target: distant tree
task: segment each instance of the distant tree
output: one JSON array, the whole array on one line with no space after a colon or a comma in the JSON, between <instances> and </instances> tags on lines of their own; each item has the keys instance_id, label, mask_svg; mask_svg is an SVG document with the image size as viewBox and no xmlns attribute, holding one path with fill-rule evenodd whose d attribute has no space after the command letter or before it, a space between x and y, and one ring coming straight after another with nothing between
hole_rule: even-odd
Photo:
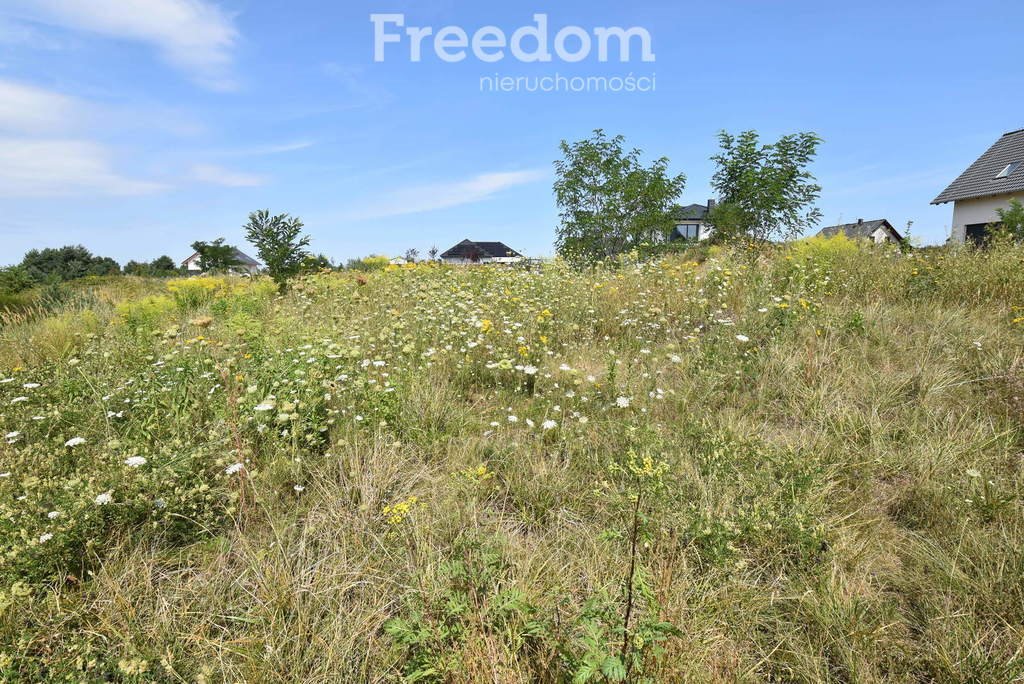
<instances>
[{"instance_id":1,"label":"distant tree","mask_svg":"<svg viewBox=\"0 0 1024 684\"><path fill-rule=\"evenodd\" d=\"M821 213L813 204L820 194L821 188L806 168L814 159L821 140L816 134L807 132L783 136L775 143L761 145L757 131L749 130L734 136L724 131L719 134L721 151L711 159L718 165L711 184L719 195L720 201L709 214L708 220L714 228L714 240L719 241L745 238L762 242L772 239L793 239L820 221Z\"/></svg>"},{"instance_id":2,"label":"distant tree","mask_svg":"<svg viewBox=\"0 0 1024 684\"><path fill-rule=\"evenodd\" d=\"M435 246L431 246L431 247L428 251L428 256L431 261L436 261L437 257L439 253L439 249Z\"/></svg>"},{"instance_id":3,"label":"distant tree","mask_svg":"<svg viewBox=\"0 0 1024 684\"><path fill-rule=\"evenodd\" d=\"M237 251L236 247L225 244L224 238L219 238L211 242L199 241L192 243L191 247L200 257L200 268L206 272L222 272L227 271L240 263L236 255Z\"/></svg>"},{"instance_id":4,"label":"distant tree","mask_svg":"<svg viewBox=\"0 0 1024 684\"><path fill-rule=\"evenodd\" d=\"M390 261L388 257L380 255L370 255L360 259L349 259L346 264L346 269L360 271L373 271L382 270L389 265Z\"/></svg>"},{"instance_id":5,"label":"distant tree","mask_svg":"<svg viewBox=\"0 0 1024 684\"><path fill-rule=\"evenodd\" d=\"M21 267L27 272L34 282L40 283L46 281L65 281L92 275L112 275L121 273L120 266L112 258L95 256L82 245L28 251L21 262Z\"/></svg>"},{"instance_id":6,"label":"distant tree","mask_svg":"<svg viewBox=\"0 0 1024 684\"><path fill-rule=\"evenodd\" d=\"M419 254L418 250L414 248L409 248L411 249L406 250L404 257L407 262L414 263L418 260Z\"/></svg>"},{"instance_id":7,"label":"distant tree","mask_svg":"<svg viewBox=\"0 0 1024 684\"><path fill-rule=\"evenodd\" d=\"M309 254L303 260L300 270L307 273L320 271L325 269L332 270L336 267L327 256L323 254L315 255Z\"/></svg>"},{"instance_id":8,"label":"distant tree","mask_svg":"<svg viewBox=\"0 0 1024 684\"><path fill-rule=\"evenodd\" d=\"M168 256L161 256L151 262L145 262L129 261L123 268L124 275L129 275L147 277L165 277L179 274L181 272L173 260Z\"/></svg>"},{"instance_id":9,"label":"distant tree","mask_svg":"<svg viewBox=\"0 0 1024 684\"><path fill-rule=\"evenodd\" d=\"M136 276L146 276L150 275L150 265L147 263L130 260L123 266L123 272L125 275Z\"/></svg>"},{"instance_id":10,"label":"distant tree","mask_svg":"<svg viewBox=\"0 0 1024 684\"><path fill-rule=\"evenodd\" d=\"M170 256L164 255L154 259L149 265L153 276L165 276L174 275L180 273L180 269L174 260Z\"/></svg>"},{"instance_id":11,"label":"distant tree","mask_svg":"<svg viewBox=\"0 0 1024 684\"><path fill-rule=\"evenodd\" d=\"M556 177L554 192L561 221L557 231L556 245L560 254L572 261L583 263L617 255L648 244L667 241L672 228L669 210L685 186L685 174L668 175L668 158L661 157L646 167L640 162L641 150L626 151L624 136L609 138L598 128L590 138L570 144L563 140L560 147L564 158L555 162Z\"/></svg>"},{"instance_id":12,"label":"distant tree","mask_svg":"<svg viewBox=\"0 0 1024 684\"><path fill-rule=\"evenodd\" d=\"M32 278L26 269L21 266L9 266L11 267L0 268L0 295L7 295L16 294L32 287L34 283Z\"/></svg>"},{"instance_id":13,"label":"distant tree","mask_svg":"<svg viewBox=\"0 0 1024 684\"><path fill-rule=\"evenodd\" d=\"M286 291L288 279L297 274L309 253L306 248L309 244L311 238L301 235L303 224L299 218L284 214L272 216L267 209L250 212L248 223L244 227L246 231L246 239L256 247L260 258L265 265L270 276L277 284L281 292Z\"/></svg>"}]
</instances>

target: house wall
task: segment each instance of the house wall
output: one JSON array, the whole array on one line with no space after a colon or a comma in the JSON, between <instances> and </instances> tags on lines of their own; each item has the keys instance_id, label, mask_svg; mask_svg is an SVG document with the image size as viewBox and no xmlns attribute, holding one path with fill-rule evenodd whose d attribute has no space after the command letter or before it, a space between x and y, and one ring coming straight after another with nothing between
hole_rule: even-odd
<instances>
[{"instance_id":1,"label":"house wall","mask_svg":"<svg viewBox=\"0 0 1024 684\"><path fill-rule=\"evenodd\" d=\"M998 221L997 208L1008 208L1010 199L1019 195L1009 194L957 201L954 204L952 225L950 238L953 243L964 243L966 236L966 225L985 224ZM1024 200L1024 196L1019 198Z\"/></svg>"},{"instance_id":2,"label":"house wall","mask_svg":"<svg viewBox=\"0 0 1024 684\"><path fill-rule=\"evenodd\" d=\"M871 237L875 244L896 243L897 239L890 231L883 227L882 227L875 230L871 235Z\"/></svg>"}]
</instances>

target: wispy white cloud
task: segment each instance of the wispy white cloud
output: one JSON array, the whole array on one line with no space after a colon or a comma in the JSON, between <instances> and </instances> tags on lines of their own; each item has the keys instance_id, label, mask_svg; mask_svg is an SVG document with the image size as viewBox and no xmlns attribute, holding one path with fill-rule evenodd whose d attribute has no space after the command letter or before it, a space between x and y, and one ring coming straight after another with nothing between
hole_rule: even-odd
<instances>
[{"instance_id":1,"label":"wispy white cloud","mask_svg":"<svg viewBox=\"0 0 1024 684\"><path fill-rule=\"evenodd\" d=\"M111 162L112 154L104 145L93 141L68 137L94 114L88 105L75 98L24 83L0 79L0 197L33 197L93 194L114 195L135 195L159 191L165 188L163 184L130 179L116 172Z\"/></svg>"},{"instance_id":2,"label":"wispy white cloud","mask_svg":"<svg viewBox=\"0 0 1024 684\"><path fill-rule=\"evenodd\" d=\"M265 177L253 174L232 171L216 165L208 164L199 164L192 167L191 174L192 179L199 182L228 187L251 187L263 185L268 181Z\"/></svg>"},{"instance_id":3,"label":"wispy white cloud","mask_svg":"<svg viewBox=\"0 0 1024 684\"><path fill-rule=\"evenodd\" d=\"M164 184L130 179L115 172L111 164L109 151L99 144L80 140L0 138L0 196L11 197L68 196L90 194L117 195L137 195L151 193L165 189Z\"/></svg>"},{"instance_id":4,"label":"wispy white cloud","mask_svg":"<svg viewBox=\"0 0 1024 684\"><path fill-rule=\"evenodd\" d=\"M259 156L281 154L292 152L299 151L313 147L316 144L310 140L297 140L295 141L276 144L256 145L250 147L246 147L224 150L222 154L233 156Z\"/></svg>"},{"instance_id":5,"label":"wispy white cloud","mask_svg":"<svg viewBox=\"0 0 1024 684\"><path fill-rule=\"evenodd\" d=\"M46 133L65 129L73 123L81 109L74 99L61 94L18 82L0 79L0 131L31 134Z\"/></svg>"},{"instance_id":6,"label":"wispy white cloud","mask_svg":"<svg viewBox=\"0 0 1024 684\"><path fill-rule=\"evenodd\" d=\"M189 74L196 82L211 89L222 90L232 89L235 85L232 75L233 49L238 39L238 33L231 18L217 6L204 0L7 0L6 11L17 17L114 38L142 42L154 46L165 61Z\"/></svg>"},{"instance_id":7,"label":"wispy white cloud","mask_svg":"<svg viewBox=\"0 0 1024 684\"><path fill-rule=\"evenodd\" d=\"M369 205L346 216L350 220L366 220L433 211L484 201L507 189L541 180L546 176L546 172L538 170L485 173L467 179L448 182L428 184L401 189L381 197Z\"/></svg>"}]
</instances>

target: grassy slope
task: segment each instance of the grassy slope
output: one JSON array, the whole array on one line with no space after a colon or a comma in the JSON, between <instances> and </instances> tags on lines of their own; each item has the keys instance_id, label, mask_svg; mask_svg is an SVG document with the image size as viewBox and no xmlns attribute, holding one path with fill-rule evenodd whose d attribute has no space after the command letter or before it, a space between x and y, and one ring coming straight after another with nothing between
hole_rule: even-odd
<instances>
[{"instance_id":1,"label":"grassy slope","mask_svg":"<svg viewBox=\"0 0 1024 684\"><path fill-rule=\"evenodd\" d=\"M699 265L679 259L600 273L423 268L309 277L281 300L259 284L213 282L143 299L164 287L133 284L130 299L108 284L87 310L0 329L0 425L0 474L0 627L0 670L7 678L148 681L323 681L423 679L446 681L688 681L1007 681L1024 676L1024 536L1021 493L1024 329L1024 251L934 253L909 259L838 241L759 258L722 253ZM123 462L139 454L147 463L134 469Z\"/></svg>"}]
</instances>

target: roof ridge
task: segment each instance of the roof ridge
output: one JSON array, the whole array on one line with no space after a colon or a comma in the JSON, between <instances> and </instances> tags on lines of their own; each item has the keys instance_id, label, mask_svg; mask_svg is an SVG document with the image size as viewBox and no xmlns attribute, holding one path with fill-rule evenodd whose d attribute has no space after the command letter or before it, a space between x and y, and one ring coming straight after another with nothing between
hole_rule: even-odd
<instances>
[{"instance_id":1,"label":"roof ridge","mask_svg":"<svg viewBox=\"0 0 1024 684\"><path fill-rule=\"evenodd\" d=\"M1019 133L1024 133L1024 128L1020 128L1012 131L1007 132L1003 134L1003 137Z\"/></svg>"}]
</instances>

